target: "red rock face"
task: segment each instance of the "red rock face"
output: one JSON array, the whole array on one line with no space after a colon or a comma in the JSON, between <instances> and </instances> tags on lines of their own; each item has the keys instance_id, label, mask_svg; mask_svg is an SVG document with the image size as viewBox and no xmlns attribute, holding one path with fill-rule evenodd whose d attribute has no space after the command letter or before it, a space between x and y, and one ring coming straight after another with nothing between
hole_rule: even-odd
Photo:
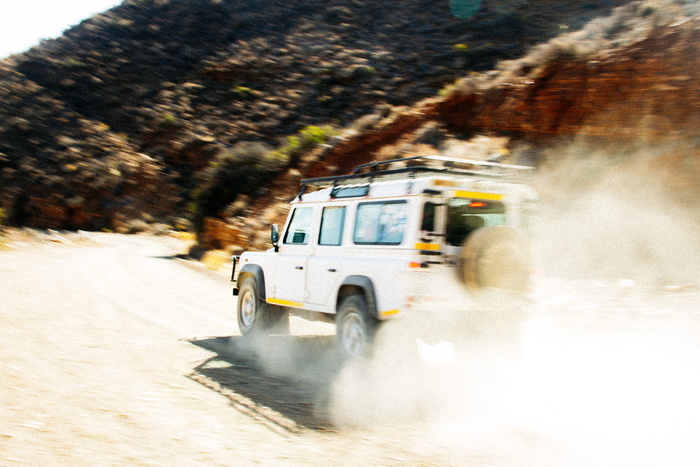
<instances>
[{"instance_id":1,"label":"red rock face","mask_svg":"<svg viewBox=\"0 0 700 467\"><path fill-rule=\"evenodd\" d=\"M559 136L587 135L615 138L634 138L642 136L657 138L688 138L696 135L700 129L700 66L697 59L700 53L700 21L695 20L673 27L666 27L655 30L644 40L620 49L614 49L599 56L566 60L562 59L549 63L538 75L502 85L482 94L460 95L429 105L426 110L428 117L449 126L469 131L486 132L514 132L527 140L539 140Z\"/></svg>"},{"instance_id":2,"label":"red rock face","mask_svg":"<svg viewBox=\"0 0 700 467\"><path fill-rule=\"evenodd\" d=\"M641 138L664 139L691 139L700 132L700 45L700 20L652 31L646 39L622 48L610 50L593 57L558 59L547 64L534 75L511 79L482 91L470 93L454 93L445 98L426 101L387 124L337 146L325 158L312 166L308 176L326 175L328 166L336 167L341 174L358 164L372 161L387 146L397 144L426 123L435 122L453 132L509 135L515 140L543 143L565 137L588 136L619 141Z\"/></svg>"}]
</instances>

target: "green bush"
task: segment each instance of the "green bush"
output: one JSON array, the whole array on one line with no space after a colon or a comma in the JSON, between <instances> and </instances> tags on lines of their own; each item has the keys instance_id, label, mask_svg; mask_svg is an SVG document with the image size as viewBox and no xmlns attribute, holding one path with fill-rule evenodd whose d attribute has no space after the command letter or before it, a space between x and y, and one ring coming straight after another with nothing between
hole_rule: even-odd
<instances>
[{"instance_id":1,"label":"green bush","mask_svg":"<svg viewBox=\"0 0 700 467\"><path fill-rule=\"evenodd\" d=\"M338 133L330 127L306 126L296 135L288 137L285 145L273 152L273 157L286 161L290 167L294 167L298 166L302 156L319 145L324 144L333 136Z\"/></svg>"},{"instance_id":2,"label":"green bush","mask_svg":"<svg viewBox=\"0 0 700 467\"><path fill-rule=\"evenodd\" d=\"M239 195L253 195L267 182L275 175L285 167L285 163L273 155L271 149L266 144L251 142L242 142L227 150L220 153L205 172L199 187L193 191L194 203L193 207L196 227L200 232L203 223L204 217L217 215Z\"/></svg>"},{"instance_id":3,"label":"green bush","mask_svg":"<svg viewBox=\"0 0 700 467\"><path fill-rule=\"evenodd\" d=\"M254 96L254 91L250 88L242 86L236 86L233 91L237 95L242 98L249 98Z\"/></svg>"},{"instance_id":4,"label":"green bush","mask_svg":"<svg viewBox=\"0 0 700 467\"><path fill-rule=\"evenodd\" d=\"M306 126L295 135L287 137L285 144L277 150L273 150L265 144L256 142L246 142L240 143L225 151L221 152L204 172L197 187L192 192L193 201L188 204L187 210L193 215L195 227L200 233L205 217L216 216L240 195L254 195L261 187L284 169L297 166L302 156L319 145L325 143L338 132L329 127Z\"/></svg>"},{"instance_id":5,"label":"green bush","mask_svg":"<svg viewBox=\"0 0 700 467\"><path fill-rule=\"evenodd\" d=\"M60 65L67 69L72 70L77 70L84 69L88 67L88 64L85 63L77 59L73 58L60 62Z\"/></svg>"},{"instance_id":6,"label":"green bush","mask_svg":"<svg viewBox=\"0 0 700 467\"><path fill-rule=\"evenodd\" d=\"M170 113L164 113L161 117L160 122L161 126L174 126L178 124L178 118L174 115Z\"/></svg>"}]
</instances>

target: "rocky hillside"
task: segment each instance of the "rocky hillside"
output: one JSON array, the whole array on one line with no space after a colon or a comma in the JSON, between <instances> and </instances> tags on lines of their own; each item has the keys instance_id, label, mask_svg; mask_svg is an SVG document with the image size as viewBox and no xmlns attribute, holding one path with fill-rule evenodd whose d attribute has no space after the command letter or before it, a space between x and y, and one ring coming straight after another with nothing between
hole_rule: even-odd
<instances>
[{"instance_id":1,"label":"rocky hillside","mask_svg":"<svg viewBox=\"0 0 700 467\"><path fill-rule=\"evenodd\" d=\"M409 109L381 122L370 131L349 139L331 150L311 171L314 176L326 174L332 167L345 172L356 162L394 151L401 153L420 151L426 128L439 136L427 150L445 152L447 143L469 142L474 135L495 135L503 137L498 144L505 144L501 153L511 153L522 162L536 164L546 158L548 149L575 140L581 143L616 147L645 146L651 154L663 149L670 153L683 151L691 162L700 132L700 65L695 58L700 52L700 16L679 14L683 10L651 8L643 3L633 3L616 10L612 16L593 21L584 30L560 36L535 48L520 59L501 62L496 70L483 74L472 74L444 90L443 97L425 100Z\"/></svg>"},{"instance_id":2,"label":"rocky hillside","mask_svg":"<svg viewBox=\"0 0 700 467\"><path fill-rule=\"evenodd\" d=\"M226 193L229 198L203 209L198 198L213 175L211 165L241 142L261 142L272 148L283 146L305 127L328 125L361 133L395 112L395 106L409 106L438 92L457 78L493 69L500 60L519 58L537 44L565 32L579 29L593 18L605 15L628 0L555 1L489 0L482 1L367 0L126 0L122 5L81 23L56 40L45 41L27 52L0 61L0 204L13 224L39 227L134 230L145 222L187 226L187 219L224 215L216 210L242 192L257 197L256 187L240 187ZM292 157L274 170L294 169L298 161Z\"/></svg>"},{"instance_id":3,"label":"rocky hillside","mask_svg":"<svg viewBox=\"0 0 700 467\"><path fill-rule=\"evenodd\" d=\"M700 202L700 155L697 125L700 115L698 52L699 9L695 2L539 2L535 5L515 0L425 2L416 0L374 2L355 0L324 1L129 0L111 11L84 22L57 40L45 42L26 53L0 61L0 204L13 224L41 227L133 231L156 225L198 229L203 246L265 248L267 224L282 221L300 178L346 172L354 166L375 159L431 153L499 159L538 165L557 160L572 140L586 152L602 151L619 159L644 152L644 170L659 172L686 203Z\"/></svg>"},{"instance_id":4,"label":"rocky hillside","mask_svg":"<svg viewBox=\"0 0 700 467\"><path fill-rule=\"evenodd\" d=\"M696 58L700 52L700 19L694 5L660 5L635 2L615 10L612 15L593 21L581 30L562 35L536 47L519 59L501 62L495 70L471 75L444 89L441 97L427 99L410 108L369 115L353 128L344 132L345 137L330 149L309 154L298 169L307 177L346 173L357 165L377 159L439 153L457 156L492 158L533 165L553 165L572 156L592 158L586 173L567 177L593 178L604 170L603 159L634 175L647 189L647 197L661 184L665 194L695 213L700 199L700 69ZM208 219L204 240L209 246L244 245L263 247L266 235L263 225L284 220L286 201L280 194L294 195L298 177L289 172L273 181L268 195L257 198L244 213L230 212L227 220ZM577 188L563 186L560 191L574 197Z\"/></svg>"}]
</instances>

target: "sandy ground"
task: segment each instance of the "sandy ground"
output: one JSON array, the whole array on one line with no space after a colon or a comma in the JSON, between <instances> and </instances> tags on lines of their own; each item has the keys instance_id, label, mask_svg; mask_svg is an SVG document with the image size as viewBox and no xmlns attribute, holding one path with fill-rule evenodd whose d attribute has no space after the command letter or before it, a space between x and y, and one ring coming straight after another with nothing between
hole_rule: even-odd
<instances>
[{"instance_id":1,"label":"sandy ground","mask_svg":"<svg viewBox=\"0 0 700 467\"><path fill-rule=\"evenodd\" d=\"M596 300L581 300L570 290L542 298L526 333L518 365L503 365L507 388L474 384L474 363L466 367L458 363L470 346L442 343L430 348L443 354L429 365L395 353L379 353L376 362L341 368L333 358L333 326L293 319L291 336L276 336L255 344L242 339L235 323L235 303L225 271L216 273L178 258L185 246L175 239L91 233L28 235L14 238L0 253L0 465L238 465L424 465L510 466L521 465L697 465L698 405L698 294L692 291L681 296L665 294L649 297L592 294ZM507 418L488 404L497 400L500 407L510 407ZM576 313L580 320L561 319L563 309Z\"/></svg>"},{"instance_id":2,"label":"sandy ground","mask_svg":"<svg viewBox=\"0 0 700 467\"><path fill-rule=\"evenodd\" d=\"M0 255L0 465L318 465L355 463L400 464L408 461L391 447L392 442L356 433L339 434L320 411L337 369L332 366L332 326L293 320L292 336L269 343L275 353L306 354L312 365L285 359L263 368L250 347L241 344L234 313L235 302L225 273L218 274L177 259L184 246L171 239L99 234L38 234L13 242Z\"/></svg>"}]
</instances>

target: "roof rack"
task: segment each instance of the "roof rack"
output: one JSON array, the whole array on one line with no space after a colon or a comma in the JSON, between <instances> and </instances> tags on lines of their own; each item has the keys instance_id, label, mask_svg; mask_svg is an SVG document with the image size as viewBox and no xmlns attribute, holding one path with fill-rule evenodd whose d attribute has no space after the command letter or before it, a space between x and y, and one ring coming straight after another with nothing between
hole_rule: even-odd
<instances>
[{"instance_id":1,"label":"roof rack","mask_svg":"<svg viewBox=\"0 0 700 467\"><path fill-rule=\"evenodd\" d=\"M412 178L437 174L444 175L454 175L489 178L514 179L519 179L535 168L531 167L457 158L436 156L419 156L381 161L377 161L356 166L351 174L300 180L303 194L306 186L324 187L385 180ZM390 166L398 163L401 167L379 170L383 166Z\"/></svg>"}]
</instances>

